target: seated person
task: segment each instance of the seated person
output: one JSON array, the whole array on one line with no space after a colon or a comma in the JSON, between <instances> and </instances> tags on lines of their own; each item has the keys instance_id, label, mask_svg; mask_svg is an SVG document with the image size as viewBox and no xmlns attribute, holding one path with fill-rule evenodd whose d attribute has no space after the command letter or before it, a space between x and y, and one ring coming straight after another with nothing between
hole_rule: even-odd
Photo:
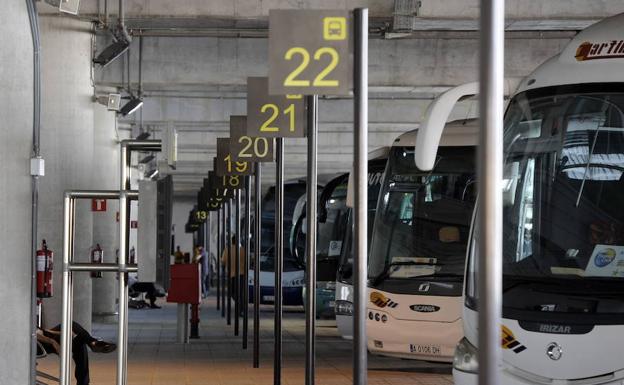
<instances>
[{"instance_id":1,"label":"seated person","mask_svg":"<svg viewBox=\"0 0 624 385\"><path fill-rule=\"evenodd\" d=\"M116 344L103 341L92 336L77 322L73 322L72 327L73 336L72 343L72 356L75 363L75 377L77 381L77 385L88 385L90 381L89 376L88 347L95 353L112 353L116 348ZM60 354L60 337L61 339L60 325L50 329L37 329L37 340L43 347L47 353Z\"/></svg>"},{"instance_id":2,"label":"seated person","mask_svg":"<svg viewBox=\"0 0 624 385\"><path fill-rule=\"evenodd\" d=\"M130 273L129 276L128 287L133 291L138 292L142 292L146 293L146 297L150 302L150 307L154 309L160 309L161 307L156 304L156 297L164 297L164 294L158 290L153 282L138 282L136 274Z\"/></svg>"}]
</instances>

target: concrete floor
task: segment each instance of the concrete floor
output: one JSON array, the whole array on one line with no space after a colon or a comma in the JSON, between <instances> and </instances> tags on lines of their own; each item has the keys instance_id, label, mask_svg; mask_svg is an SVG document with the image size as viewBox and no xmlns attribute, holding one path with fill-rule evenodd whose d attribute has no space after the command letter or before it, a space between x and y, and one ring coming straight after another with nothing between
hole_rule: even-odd
<instances>
[{"instance_id":1,"label":"concrete floor","mask_svg":"<svg viewBox=\"0 0 624 385\"><path fill-rule=\"evenodd\" d=\"M244 385L273 385L272 350L273 311L271 306L261 307L261 367L257 369L252 368L252 323L250 318L249 349L242 351L242 339L233 335L233 326L227 326L225 321L215 309L216 297L208 297L201 308L200 339L185 345L176 343L176 304L165 304L162 309L130 310L130 320L128 377L130 385ZM452 384L449 365L369 356L369 385L443 385ZM351 385L351 343L342 339L338 336L334 321L320 320L317 325L317 347L316 376L318 385ZM282 385L304 385L305 321L303 309L287 308L284 315L283 350L283 370ZM115 385L116 353L108 354L90 354L91 380L92 385ZM94 324L94 335L110 340L115 341L116 325L104 324ZM40 360L38 368L52 374L58 373L58 357L54 355Z\"/></svg>"}]
</instances>

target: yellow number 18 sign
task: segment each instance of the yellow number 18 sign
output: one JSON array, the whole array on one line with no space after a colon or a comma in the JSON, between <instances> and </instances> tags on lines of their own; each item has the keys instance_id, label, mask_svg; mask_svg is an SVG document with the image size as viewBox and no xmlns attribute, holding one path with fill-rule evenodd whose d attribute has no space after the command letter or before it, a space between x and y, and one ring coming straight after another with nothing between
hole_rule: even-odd
<instances>
[{"instance_id":1,"label":"yellow number 18 sign","mask_svg":"<svg viewBox=\"0 0 624 385\"><path fill-rule=\"evenodd\" d=\"M349 95L353 87L353 50L350 13L345 10L270 10L269 15L269 94L274 95L298 94L309 95Z\"/></svg>"}]
</instances>

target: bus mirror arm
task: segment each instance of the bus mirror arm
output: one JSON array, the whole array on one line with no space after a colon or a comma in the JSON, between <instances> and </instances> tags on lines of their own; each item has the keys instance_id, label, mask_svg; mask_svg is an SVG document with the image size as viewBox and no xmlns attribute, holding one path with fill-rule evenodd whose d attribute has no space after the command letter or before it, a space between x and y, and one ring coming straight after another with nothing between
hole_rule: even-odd
<instances>
[{"instance_id":1,"label":"bus mirror arm","mask_svg":"<svg viewBox=\"0 0 624 385\"><path fill-rule=\"evenodd\" d=\"M478 82L470 82L450 89L439 96L429 105L426 111L417 133L415 148L415 163L418 169L425 171L432 170L435 164L438 146L445 126L450 115L454 107L459 100L467 96L476 95L479 87Z\"/></svg>"},{"instance_id":2,"label":"bus mirror arm","mask_svg":"<svg viewBox=\"0 0 624 385\"><path fill-rule=\"evenodd\" d=\"M422 120L416 137L415 152L415 164L417 168L423 171L429 171L434 167L437 151L443 131L453 109L458 102L465 98L474 96L478 94L479 82L469 82L450 89L441 94L429 105ZM506 96L511 94L517 87L520 82L520 78L509 77L505 78L504 93Z\"/></svg>"}]
</instances>

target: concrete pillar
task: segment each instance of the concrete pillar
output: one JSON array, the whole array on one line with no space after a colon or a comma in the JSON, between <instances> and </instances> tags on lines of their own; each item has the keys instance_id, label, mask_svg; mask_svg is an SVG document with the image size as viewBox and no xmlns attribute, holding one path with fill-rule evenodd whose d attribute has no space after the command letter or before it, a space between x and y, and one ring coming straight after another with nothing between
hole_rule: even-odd
<instances>
[{"instance_id":1,"label":"concrete pillar","mask_svg":"<svg viewBox=\"0 0 624 385\"><path fill-rule=\"evenodd\" d=\"M65 190L92 189L94 105L92 101L93 90L91 84L91 24L67 17L50 16L40 18L42 54L42 101L42 154L46 161L46 175L40 182L39 236L46 239L50 248L55 251L55 264L54 282L57 290L54 297L44 301L44 325L49 327L60 323L61 305L60 289L62 268L62 252L63 194ZM75 261L88 261L92 244L92 214L90 210L91 203L83 200L76 205ZM74 277L74 320L81 323L89 330L91 326L91 279L89 273L77 273Z\"/></svg>"},{"instance_id":2,"label":"concrete pillar","mask_svg":"<svg viewBox=\"0 0 624 385\"><path fill-rule=\"evenodd\" d=\"M2 303L2 326L0 330L0 363L1 383L12 384L28 384L30 372L30 290L31 280L31 181L29 169L29 159L31 154L33 115L33 57L32 42L28 15L25 1L3 2L0 14L0 40L2 48L0 53L0 162L0 258L2 265L0 272L0 303Z\"/></svg>"},{"instance_id":3,"label":"concrete pillar","mask_svg":"<svg viewBox=\"0 0 624 385\"><path fill-rule=\"evenodd\" d=\"M120 147L115 128L115 112L108 111L105 106L95 104L94 113L94 139L92 189L115 190L119 189L119 166L120 156L119 151ZM108 200L106 211L93 213L93 245L99 244L104 251L104 262L114 263L116 259L116 252L119 240L118 233L118 224L116 220L116 214L119 209L118 200ZM117 274L109 273L103 273L101 278L97 278L92 280L93 298L92 303L94 320L105 322L113 322L117 319L116 315L118 311L116 303L118 298L117 287Z\"/></svg>"}]
</instances>

